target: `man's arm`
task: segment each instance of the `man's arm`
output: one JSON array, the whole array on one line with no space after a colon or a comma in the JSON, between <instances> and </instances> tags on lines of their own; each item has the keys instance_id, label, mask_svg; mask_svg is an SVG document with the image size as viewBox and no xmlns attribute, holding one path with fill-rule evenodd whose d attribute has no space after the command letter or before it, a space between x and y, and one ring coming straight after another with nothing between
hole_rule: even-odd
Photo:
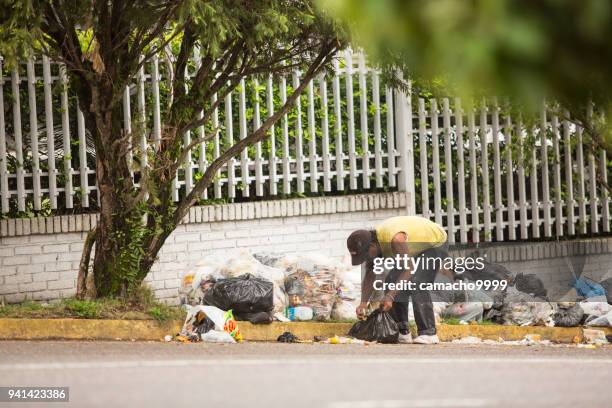
<instances>
[{"instance_id":1,"label":"man's arm","mask_svg":"<svg viewBox=\"0 0 612 408\"><path fill-rule=\"evenodd\" d=\"M398 232L393 238L391 244L393 253L401 256L408 255L408 248L407 235L403 232ZM411 258L410 261L406 266L407 266L399 275L395 283L398 283L403 281L407 281L411 280L413 267ZM386 294L381 308L385 311L390 310L394 299L397 294L397 290L392 290Z\"/></svg>"},{"instance_id":2,"label":"man's arm","mask_svg":"<svg viewBox=\"0 0 612 408\"><path fill-rule=\"evenodd\" d=\"M371 295L373 291L373 284L376 278L375 274L373 272L373 265L371 261L367 261L363 267L365 271L364 276L361 287L361 301L359 305L356 310L357 317L361 319L361 318L365 318L367 311L367 305Z\"/></svg>"},{"instance_id":3,"label":"man's arm","mask_svg":"<svg viewBox=\"0 0 612 408\"><path fill-rule=\"evenodd\" d=\"M373 272L372 263L369 261L367 261L364 266L365 271L364 278L362 282L361 293L361 303L366 303L368 302L373 291L373 284L375 280L376 276Z\"/></svg>"}]
</instances>

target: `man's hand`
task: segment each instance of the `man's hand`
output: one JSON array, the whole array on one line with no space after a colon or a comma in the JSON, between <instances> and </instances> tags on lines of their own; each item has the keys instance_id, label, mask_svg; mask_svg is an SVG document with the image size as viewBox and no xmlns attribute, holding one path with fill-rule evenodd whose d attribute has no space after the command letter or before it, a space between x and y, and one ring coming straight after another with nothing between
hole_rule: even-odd
<instances>
[{"instance_id":1,"label":"man's hand","mask_svg":"<svg viewBox=\"0 0 612 408\"><path fill-rule=\"evenodd\" d=\"M367 302L361 302L356 309L356 313L357 317L359 320L363 320L366 318L367 314Z\"/></svg>"},{"instance_id":2,"label":"man's hand","mask_svg":"<svg viewBox=\"0 0 612 408\"><path fill-rule=\"evenodd\" d=\"M388 295L386 295L381 303L380 308L382 311L387 312L392 308L393 302L393 297Z\"/></svg>"}]
</instances>

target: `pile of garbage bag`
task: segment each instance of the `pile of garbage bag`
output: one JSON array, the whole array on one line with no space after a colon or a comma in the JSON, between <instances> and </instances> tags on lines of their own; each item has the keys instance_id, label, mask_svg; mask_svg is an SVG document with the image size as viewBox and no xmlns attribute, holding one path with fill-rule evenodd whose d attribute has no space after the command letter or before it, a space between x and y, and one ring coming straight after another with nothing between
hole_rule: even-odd
<instances>
[{"instance_id":1,"label":"pile of garbage bag","mask_svg":"<svg viewBox=\"0 0 612 408\"><path fill-rule=\"evenodd\" d=\"M233 318L254 323L269 323L274 320L289 321L299 321L354 320L361 293L361 269L319 254L285 254L262 252L253 254L244 251L229 255L209 255L183 273L180 291L181 304L213 306L224 312L232 312ZM508 287L504 290L441 291L432 293L436 319L455 319L464 324L486 320L499 324L528 326L535 325L569 327L581 325L612 326L612 277L598 283L584 278L575 279L573 290L578 297L577 301L553 302L548 300L546 287L537 275L522 273L514 274L500 265L485 262L485 268L477 273L464 273L462 277L466 281L493 280L506 280Z\"/></svg>"},{"instance_id":2,"label":"pile of garbage bag","mask_svg":"<svg viewBox=\"0 0 612 408\"><path fill-rule=\"evenodd\" d=\"M184 273L179 293L181 304L214 306L225 311L231 310L236 320L247 320L253 323L270 323L274 319L285 321L298 320L311 320L324 321L332 318L342 320L355 318L355 310L360 300L361 286L361 274L360 269L321 255L260 253L252 254L245 251L223 257L212 255L205 258Z\"/></svg>"}]
</instances>

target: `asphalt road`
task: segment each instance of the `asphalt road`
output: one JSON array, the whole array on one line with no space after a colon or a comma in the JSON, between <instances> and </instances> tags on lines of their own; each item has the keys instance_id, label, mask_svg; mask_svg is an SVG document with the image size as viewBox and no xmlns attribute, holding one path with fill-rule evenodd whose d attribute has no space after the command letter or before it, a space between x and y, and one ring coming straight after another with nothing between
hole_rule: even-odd
<instances>
[{"instance_id":1,"label":"asphalt road","mask_svg":"<svg viewBox=\"0 0 612 408\"><path fill-rule=\"evenodd\" d=\"M256 343L233 345L203 344L93 342L24 342L0 342L0 386L70 386L70 403L37 404L19 403L0 403L0 408L7 406L24 407L165 407L283 407L369 408L438 407L612 407L612 346L591 350L572 347L459 345L445 344L434 346L404 345L348 345Z\"/></svg>"}]
</instances>

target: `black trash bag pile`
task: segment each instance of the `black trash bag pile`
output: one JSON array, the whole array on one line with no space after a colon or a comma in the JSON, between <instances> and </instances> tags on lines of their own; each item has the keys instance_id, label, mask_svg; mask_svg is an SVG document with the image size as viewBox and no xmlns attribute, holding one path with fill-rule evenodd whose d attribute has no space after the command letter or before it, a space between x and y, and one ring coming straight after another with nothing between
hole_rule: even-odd
<instances>
[{"instance_id":1,"label":"black trash bag pile","mask_svg":"<svg viewBox=\"0 0 612 408\"><path fill-rule=\"evenodd\" d=\"M532 296L545 299L547 295L547 291L542 281L534 274L528 274L518 273L514 278L514 285L517 290L521 292L526 293Z\"/></svg>"},{"instance_id":2,"label":"black trash bag pile","mask_svg":"<svg viewBox=\"0 0 612 408\"><path fill-rule=\"evenodd\" d=\"M581 306L577 302L571 306L567 307L564 305L559 304L559 308L553 316L553 319L555 323L555 326L562 327L572 327L579 326L582 321L584 316L584 312Z\"/></svg>"},{"instance_id":3,"label":"black trash bag pile","mask_svg":"<svg viewBox=\"0 0 612 408\"><path fill-rule=\"evenodd\" d=\"M375 310L368 316L366 320L359 321L352 326L349 332L349 336L362 340L367 341L393 344L398 342L399 332L398 324L390 314L381 310Z\"/></svg>"},{"instance_id":4,"label":"black trash bag pile","mask_svg":"<svg viewBox=\"0 0 612 408\"><path fill-rule=\"evenodd\" d=\"M255 315L262 312L270 314L274 307L273 300L273 284L270 280L254 277L251 273L233 278L221 279L215 282L210 289L205 292L203 298L204 304L215 306L223 310L232 310L236 316L241 316L247 319L254 318L257 320L262 320L262 315Z\"/></svg>"}]
</instances>

